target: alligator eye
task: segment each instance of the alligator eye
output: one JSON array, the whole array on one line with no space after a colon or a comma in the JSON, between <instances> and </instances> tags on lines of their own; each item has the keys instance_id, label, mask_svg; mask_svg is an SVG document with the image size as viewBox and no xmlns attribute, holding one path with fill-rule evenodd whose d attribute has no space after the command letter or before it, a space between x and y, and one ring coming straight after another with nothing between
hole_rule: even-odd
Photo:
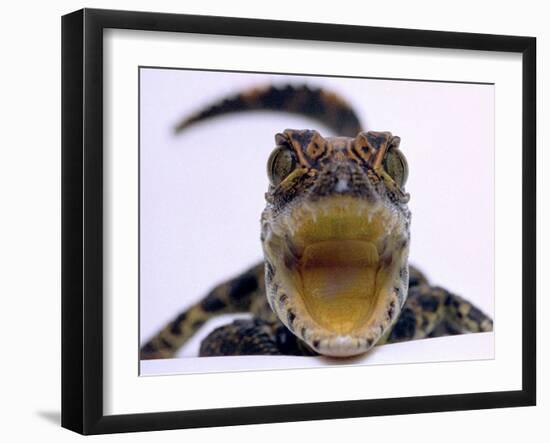
<instances>
[{"instance_id":1,"label":"alligator eye","mask_svg":"<svg viewBox=\"0 0 550 443\"><path fill-rule=\"evenodd\" d=\"M385 157L384 162L384 167L387 172L393 179L397 185L401 188L405 185L408 177L408 167L406 159L402 152L398 148L391 147L388 151Z\"/></svg>"},{"instance_id":2,"label":"alligator eye","mask_svg":"<svg viewBox=\"0 0 550 443\"><path fill-rule=\"evenodd\" d=\"M276 186L282 182L296 167L296 160L291 150L283 146L278 146L271 154L268 160L267 167L267 171L269 179L272 185Z\"/></svg>"}]
</instances>

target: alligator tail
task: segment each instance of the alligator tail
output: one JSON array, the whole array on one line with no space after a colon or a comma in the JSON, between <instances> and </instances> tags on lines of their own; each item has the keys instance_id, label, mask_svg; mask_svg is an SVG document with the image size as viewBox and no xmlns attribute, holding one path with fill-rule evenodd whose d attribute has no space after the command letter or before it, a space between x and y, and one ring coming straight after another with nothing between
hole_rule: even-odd
<instances>
[{"instance_id":1,"label":"alligator tail","mask_svg":"<svg viewBox=\"0 0 550 443\"><path fill-rule=\"evenodd\" d=\"M275 86L271 85L266 87L257 87L219 101L194 114L177 124L175 129L177 133L199 122L222 115L239 112L261 110L267 110L297 114L312 118L330 128L336 135L341 136L355 137L363 129L356 113L353 109L345 100L335 93L324 89L312 87L305 85L291 85Z\"/></svg>"}]
</instances>

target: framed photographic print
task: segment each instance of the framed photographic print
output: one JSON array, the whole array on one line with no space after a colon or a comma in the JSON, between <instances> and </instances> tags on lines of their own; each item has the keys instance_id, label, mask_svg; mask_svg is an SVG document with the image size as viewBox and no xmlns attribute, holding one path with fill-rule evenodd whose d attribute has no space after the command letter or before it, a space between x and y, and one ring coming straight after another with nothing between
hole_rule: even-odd
<instances>
[{"instance_id":1,"label":"framed photographic print","mask_svg":"<svg viewBox=\"0 0 550 443\"><path fill-rule=\"evenodd\" d=\"M89 434L535 405L535 241L535 38L200 16L84 9L62 17L63 188L62 426Z\"/></svg>"}]
</instances>

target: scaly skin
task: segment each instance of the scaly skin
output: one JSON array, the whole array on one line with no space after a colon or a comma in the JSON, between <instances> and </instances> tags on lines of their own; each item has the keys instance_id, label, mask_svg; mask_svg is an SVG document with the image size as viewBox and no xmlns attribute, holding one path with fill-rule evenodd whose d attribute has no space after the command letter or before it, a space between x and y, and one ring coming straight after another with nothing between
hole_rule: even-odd
<instances>
[{"instance_id":1,"label":"scaly skin","mask_svg":"<svg viewBox=\"0 0 550 443\"><path fill-rule=\"evenodd\" d=\"M179 315L143 346L140 353L142 359L169 358L210 318L224 313L252 312L253 319L235 321L212 332L201 344L200 356L237 355L322 355L345 357L360 354L379 344L470 332L492 331L492 320L467 301L441 288L430 286L421 272L408 264L410 213L407 206L409 197L404 190L406 173L401 166L405 161L398 148L400 139L387 132L363 132L355 113L344 100L332 93L307 87L284 86L254 89L222 101L192 116L178 125L179 131L203 120L232 112L266 109L304 114L320 121L341 135L337 137L323 137L313 130L288 130L276 135L276 148L268 166L271 183L266 194L266 207L262 215L261 237L265 260L234 279L216 286L206 297Z\"/></svg>"}]
</instances>

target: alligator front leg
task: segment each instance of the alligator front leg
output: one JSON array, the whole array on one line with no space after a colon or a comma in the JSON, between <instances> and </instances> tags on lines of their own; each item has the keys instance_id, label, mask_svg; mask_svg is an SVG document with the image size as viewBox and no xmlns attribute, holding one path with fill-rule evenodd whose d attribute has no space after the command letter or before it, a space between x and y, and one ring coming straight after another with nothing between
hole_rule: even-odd
<instances>
[{"instance_id":1,"label":"alligator front leg","mask_svg":"<svg viewBox=\"0 0 550 443\"><path fill-rule=\"evenodd\" d=\"M200 356L274 355L313 355L313 353L280 322L269 322L257 318L248 320L236 320L230 324L217 328L204 339L200 348Z\"/></svg>"},{"instance_id":2,"label":"alligator front leg","mask_svg":"<svg viewBox=\"0 0 550 443\"><path fill-rule=\"evenodd\" d=\"M206 297L186 310L182 312L143 345L140 351L140 359L172 358L178 349L183 345L210 319L223 314L247 312L254 306L258 305L257 300L265 300L264 265L260 263L237 277L222 283L213 288Z\"/></svg>"},{"instance_id":3,"label":"alligator front leg","mask_svg":"<svg viewBox=\"0 0 550 443\"><path fill-rule=\"evenodd\" d=\"M426 284L421 285L410 288L407 300L400 315L387 339L386 343L398 342L425 338L476 332L488 332L493 330L493 323L490 317L466 300L439 287L432 287Z\"/></svg>"}]
</instances>

